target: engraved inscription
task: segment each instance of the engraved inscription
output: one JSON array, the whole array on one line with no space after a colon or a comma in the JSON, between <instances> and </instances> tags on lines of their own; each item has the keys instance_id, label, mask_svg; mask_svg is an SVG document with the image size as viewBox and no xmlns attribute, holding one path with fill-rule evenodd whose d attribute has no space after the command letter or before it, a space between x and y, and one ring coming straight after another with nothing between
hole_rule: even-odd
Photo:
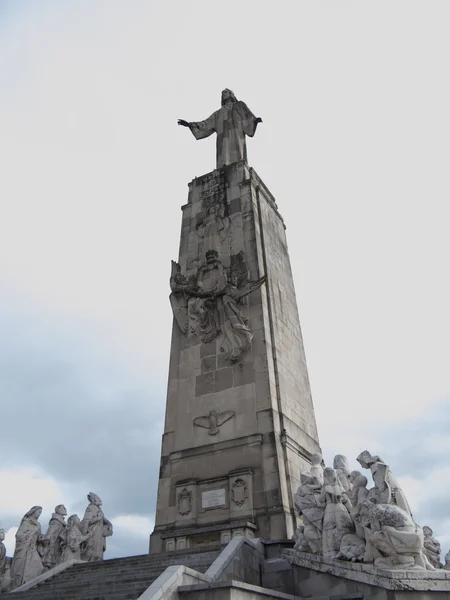
<instances>
[{"instance_id":1,"label":"engraved inscription","mask_svg":"<svg viewBox=\"0 0 450 600\"><path fill-rule=\"evenodd\" d=\"M217 507L225 505L226 501L226 489L217 489L215 490L210 490L202 493L202 508L208 508Z\"/></svg>"}]
</instances>

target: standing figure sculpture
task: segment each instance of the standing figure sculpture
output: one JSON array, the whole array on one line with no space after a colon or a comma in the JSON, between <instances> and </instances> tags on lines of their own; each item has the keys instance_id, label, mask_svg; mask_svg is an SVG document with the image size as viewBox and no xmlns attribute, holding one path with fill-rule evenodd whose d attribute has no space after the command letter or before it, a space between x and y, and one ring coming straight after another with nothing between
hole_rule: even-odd
<instances>
[{"instance_id":1,"label":"standing figure sculpture","mask_svg":"<svg viewBox=\"0 0 450 600\"><path fill-rule=\"evenodd\" d=\"M339 454L334 457L333 464L333 468L335 469L338 481L341 487L344 492L348 492L351 488L350 475L350 470L348 464L348 459L343 455Z\"/></svg>"},{"instance_id":2,"label":"standing figure sculpture","mask_svg":"<svg viewBox=\"0 0 450 600\"><path fill-rule=\"evenodd\" d=\"M199 237L203 239L203 248L204 252L220 248L221 243L225 240L227 232L230 226L230 218L225 213L225 203L219 201L211 203L203 210L198 217L196 226Z\"/></svg>"},{"instance_id":3,"label":"standing figure sculpture","mask_svg":"<svg viewBox=\"0 0 450 600\"><path fill-rule=\"evenodd\" d=\"M0 593L9 590L10 580L8 576L8 568L7 570L8 563L8 559L6 555L6 548L4 542L5 537L5 533L4 529L0 529Z\"/></svg>"},{"instance_id":4,"label":"standing figure sculpture","mask_svg":"<svg viewBox=\"0 0 450 600\"><path fill-rule=\"evenodd\" d=\"M307 472L300 474L300 484L294 498L294 505L299 515L303 517L304 528L302 534L314 554L321 554L322 550L322 532L324 509L325 505L320 499L322 483L317 477Z\"/></svg>"},{"instance_id":5,"label":"standing figure sculpture","mask_svg":"<svg viewBox=\"0 0 450 600\"><path fill-rule=\"evenodd\" d=\"M374 496L373 500L384 503L382 497L384 495L383 486L385 491L389 489L389 498L384 501L397 506L412 516L412 513L409 504L403 491L391 472L389 467L383 462L379 456L372 456L369 451L365 450L358 455L357 460L363 468L371 470L372 476L378 492L372 492L378 496L378 501ZM384 486L383 480L387 484Z\"/></svg>"},{"instance_id":6,"label":"standing figure sculpture","mask_svg":"<svg viewBox=\"0 0 450 600\"><path fill-rule=\"evenodd\" d=\"M424 552L432 566L437 569L442 568L441 561L440 563L441 546L438 540L433 536L433 532L431 528L425 525L422 530L424 535Z\"/></svg>"},{"instance_id":7,"label":"standing figure sculpture","mask_svg":"<svg viewBox=\"0 0 450 600\"><path fill-rule=\"evenodd\" d=\"M200 122L189 122L182 119L178 120L178 124L189 128L197 140L208 137L214 133L217 134L216 164L218 169L246 158L246 149L245 136L253 137L258 124L262 122L261 118L255 116L243 101L238 101L231 90L225 88L222 92L221 102L222 107L205 120Z\"/></svg>"},{"instance_id":8,"label":"standing figure sculpture","mask_svg":"<svg viewBox=\"0 0 450 600\"><path fill-rule=\"evenodd\" d=\"M3 544L5 537L5 531L4 529L0 529L0 579L1 579L4 573L6 565L6 548L4 542Z\"/></svg>"},{"instance_id":9,"label":"standing figure sculpture","mask_svg":"<svg viewBox=\"0 0 450 600\"><path fill-rule=\"evenodd\" d=\"M86 536L89 532L92 535L85 542L81 552L81 559L91 562L103 560L103 555L106 548L106 542L105 538L113 534L113 530L111 522L105 518L101 507L102 503L100 498L95 494L91 492L87 496L90 503L86 509L84 517L80 525L81 534Z\"/></svg>"},{"instance_id":10,"label":"standing figure sculpture","mask_svg":"<svg viewBox=\"0 0 450 600\"><path fill-rule=\"evenodd\" d=\"M324 482L320 498L320 502L325 504L325 508L323 520L322 549L322 553L325 558L336 558L340 551L341 543L345 535L354 533L354 527L349 512L342 502L343 498L343 492L338 480L336 472L333 468L328 467L324 469Z\"/></svg>"},{"instance_id":11,"label":"standing figure sculpture","mask_svg":"<svg viewBox=\"0 0 450 600\"><path fill-rule=\"evenodd\" d=\"M42 512L42 507L38 506L33 506L23 517L15 537L16 537L15 551L13 556L11 568L11 590L20 586L43 573L45 569L43 565L41 557L44 551L44 546L48 543L41 534L41 527L38 520Z\"/></svg>"},{"instance_id":12,"label":"standing figure sculpture","mask_svg":"<svg viewBox=\"0 0 450 600\"><path fill-rule=\"evenodd\" d=\"M66 527L65 516L67 515L67 511L64 505L57 505L51 517L47 531L44 537L48 542L43 555L42 561L45 567L49 569L57 565L60 561L62 552L61 547L61 535Z\"/></svg>"},{"instance_id":13,"label":"standing figure sculpture","mask_svg":"<svg viewBox=\"0 0 450 600\"><path fill-rule=\"evenodd\" d=\"M92 537L94 531L89 531L85 536L81 532L81 524L78 515L74 514L68 518L66 530L62 534L62 555L61 562L65 562L69 560L81 560L81 545Z\"/></svg>"}]
</instances>

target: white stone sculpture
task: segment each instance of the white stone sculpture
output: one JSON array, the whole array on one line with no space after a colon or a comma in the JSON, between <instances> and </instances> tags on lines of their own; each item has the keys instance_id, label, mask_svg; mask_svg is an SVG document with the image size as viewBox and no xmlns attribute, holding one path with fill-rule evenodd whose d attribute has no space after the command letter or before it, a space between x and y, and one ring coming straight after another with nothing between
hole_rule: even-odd
<instances>
[{"instance_id":1,"label":"white stone sculpture","mask_svg":"<svg viewBox=\"0 0 450 600\"><path fill-rule=\"evenodd\" d=\"M60 562L62 553L61 544L61 535L66 527L65 516L67 515L67 511L64 505L57 505L54 512L51 517L47 531L44 537L47 543L42 559L44 566L49 569L55 566Z\"/></svg>"},{"instance_id":2,"label":"white stone sculpture","mask_svg":"<svg viewBox=\"0 0 450 600\"><path fill-rule=\"evenodd\" d=\"M86 509L80 528L82 535L92 534L83 545L81 553L81 559L91 562L103 560L103 555L106 548L106 537L113 535L113 528L111 522L105 518L101 507L102 503L100 498L95 494L91 492L87 497L90 503Z\"/></svg>"},{"instance_id":3,"label":"white stone sculpture","mask_svg":"<svg viewBox=\"0 0 450 600\"><path fill-rule=\"evenodd\" d=\"M336 557L337 559L346 560L354 562L359 561L363 561L365 553L365 541L360 537L356 534L345 534L342 539L339 552Z\"/></svg>"},{"instance_id":4,"label":"white stone sculpture","mask_svg":"<svg viewBox=\"0 0 450 600\"><path fill-rule=\"evenodd\" d=\"M0 593L8 590L10 585L10 576L8 566L9 560L6 555L6 547L4 543L5 535L4 529L0 529Z\"/></svg>"},{"instance_id":5,"label":"white stone sculpture","mask_svg":"<svg viewBox=\"0 0 450 600\"><path fill-rule=\"evenodd\" d=\"M433 532L431 528L427 526L423 526L424 542L424 551L430 563L437 569L441 568L442 566L440 562L441 546L437 539L433 536Z\"/></svg>"},{"instance_id":6,"label":"white stone sculpture","mask_svg":"<svg viewBox=\"0 0 450 600\"><path fill-rule=\"evenodd\" d=\"M62 541L61 539L62 553L61 562L65 562L69 560L81 560L81 545L92 537L94 531L89 531L85 536L81 532L81 523L78 515L74 514L68 518L66 530L61 533Z\"/></svg>"},{"instance_id":7,"label":"white stone sculpture","mask_svg":"<svg viewBox=\"0 0 450 600\"><path fill-rule=\"evenodd\" d=\"M357 460L363 468L372 470L371 471L374 482L380 493L382 493L382 483L384 480L389 487L389 503L396 505L412 516L412 513L404 493L394 477L393 476L388 466L382 461L380 457L376 455L372 456L369 451L365 450L358 455Z\"/></svg>"},{"instance_id":8,"label":"white stone sculpture","mask_svg":"<svg viewBox=\"0 0 450 600\"><path fill-rule=\"evenodd\" d=\"M333 464L333 468L335 469L338 481L341 487L344 492L348 492L351 488L350 476L350 472L348 464L348 459L343 455L339 454L334 457Z\"/></svg>"},{"instance_id":9,"label":"white stone sculpture","mask_svg":"<svg viewBox=\"0 0 450 600\"><path fill-rule=\"evenodd\" d=\"M423 553L423 532L406 511L393 504L375 504L369 509L370 531L370 542L373 549L374 565L379 568L394 570L398 569L405 570L416 569L420 570L433 569L428 563Z\"/></svg>"},{"instance_id":10,"label":"white stone sculpture","mask_svg":"<svg viewBox=\"0 0 450 600\"><path fill-rule=\"evenodd\" d=\"M323 457L321 453L313 453L311 456L311 468L309 472L311 476L316 477L321 484L323 484L323 478L324 464Z\"/></svg>"},{"instance_id":11,"label":"white stone sculpture","mask_svg":"<svg viewBox=\"0 0 450 600\"><path fill-rule=\"evenodd\" d=\"M369 491L366 486L368 482L366 477L360 474L360 475L353 478L352 484L353 486L350 495L350 499L351 505L350 512L355 528L356 533L361 539L365 540L364 528L361 522L360 506L362 505L367 498Z\"/></svg>"},{"instance_id":12,"label":"white stone sculpture","mask_svg":"<svg viewBox=\"0 0 450 600\"><path fill-rule=\"evenodd\" d=\"M311 548L304 534L304 526L300 525L297 529L295 533L292 537L295 543L294 545L294 549L303 552L311 552Z\"/></svg>"},{"instance_id":13,"label":"white stone sculpture","mask_svg":"<svg viewBox=\"0 0 450 600\"><path fill-rule=\"evenodd\" d=\"M304 529L303 533L313 553L318 554L322 553L322 526L325 504L320 501L322 486L318 478L307 473L300 474L300 485L297 490L294 500L294 503L299 515L303 517Z\"/></svg>"},{"instance_id":14,"label":"white stone sculpture","mask_svg":"<svg viewBox=\"0 0 450 600\"><path fill-rule=\"evenodd\" d=\"M1 578L4 572L6 565L6 548L4 542L3 544L5 537L5 531L4 529L0 529L0 578Z\"/></svg>"},{"instance_id":15,"label":"white stone sculpture","mask_svg":"<svg viewBox=\"0 0 450 600\"><path fill-rule=\"evenodd\" d=\"M444 566L443 568L450 571L450 549L445 556L444 559Z\"/></svg>"},{"instance_id":16,"label":"white stone sculpture","mask_svg":"<svg viewBox=\"0 0 450 600\"><path fill-rule=\"evenodd\" d=\"M11 563L12 559L10 557L6 557L4 569L3 574L0 578L0 594L9 591L11 583Z\"/></svg>"},{"instance_id":17,"label":"white stone sculpture","mask_svg":"<svg viewBox=\"0 0 450 600\"><path fill-rule=\"evenodd\" d=\"M16 534L16 545L11 567L11 588L14 589L41 574L45 571L41 557L43 553L46 542L41 534L41 527L38 520L42 512L42 507L38 506L33 506L25 515L22 520Z\"/></svg>"},{"instance_id":18,"label":"white stone sculpture","mask_svg":"<svg viewBox=\"0 0 450 600\"><path fill-rule=\"evenodd\" d=\"M326 558L372 563L380 569L405 569L434 570L440 567L440 545L429 526L423 529L414 522L406 497L386 464L377 456L364 451L356 458L362 467L371 470L374 485L369 491L367 478L358 471L349 471L347 459L342 455L336 455L333 462L334 468L324 468L321 454L313 455L311 470L300 475L301 484L295 496L294 504L299 514L303 517L304 527L300 526L293 537L296 551L319 553ZM446 569L450 570L450 552L445 557Z\"/></svg>"},{"instance_id":19,"label":"white stone sculpture","mask_svg":"<svg viewBox=\"0 0 450 600\"><path fill-rule=\"evenodd\" d=\"M338 481L336 471L332 468L328 467L324 469L324 481L319 502L325 503L322 534L322 553L325 558L335 558L339 553L342 540L345 535L354 533L354 527L349 512L342 502L342 489Z\"/></svg>"}]
</instances>

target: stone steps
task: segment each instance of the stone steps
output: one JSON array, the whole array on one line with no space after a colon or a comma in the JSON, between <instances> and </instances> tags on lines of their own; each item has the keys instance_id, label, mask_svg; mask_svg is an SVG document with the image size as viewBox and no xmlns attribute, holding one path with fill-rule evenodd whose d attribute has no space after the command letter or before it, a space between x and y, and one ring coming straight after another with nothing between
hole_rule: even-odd
<instances>
[{"instance_id":1,"label":"stone steps","mask_svg":"<svg viewBox=\"0 0 450 600\"><path fill-rule=\"evenodd\" d=\"M188 550L161 554L147 555L107 560L95 563L82 563L71 567L29 590L5 595L5 599L18 600L136 600L147 588L169 565L184 565L204 573L214 561L220 553L220 548L207 550Z\"/></svg>"}]
</instances>

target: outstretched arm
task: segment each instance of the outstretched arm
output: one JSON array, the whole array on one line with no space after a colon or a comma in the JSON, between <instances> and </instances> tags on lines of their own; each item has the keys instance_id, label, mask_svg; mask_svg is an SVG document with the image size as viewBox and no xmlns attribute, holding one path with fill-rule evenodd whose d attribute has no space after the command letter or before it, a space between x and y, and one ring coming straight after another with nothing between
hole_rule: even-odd
<instances>
[{"instance_id":1,"label":"outstretched arm","mask_svg":"<svg viewBox=\"0 0 450 600\"><path fill-rule=\"evenodd\" d=\"M215 132L215 113L207 119L203 121L199 122L189 122L180 118L177 124L189 128L197 140L202 139L208 137Z\"/></svg>"}]
</instances>

